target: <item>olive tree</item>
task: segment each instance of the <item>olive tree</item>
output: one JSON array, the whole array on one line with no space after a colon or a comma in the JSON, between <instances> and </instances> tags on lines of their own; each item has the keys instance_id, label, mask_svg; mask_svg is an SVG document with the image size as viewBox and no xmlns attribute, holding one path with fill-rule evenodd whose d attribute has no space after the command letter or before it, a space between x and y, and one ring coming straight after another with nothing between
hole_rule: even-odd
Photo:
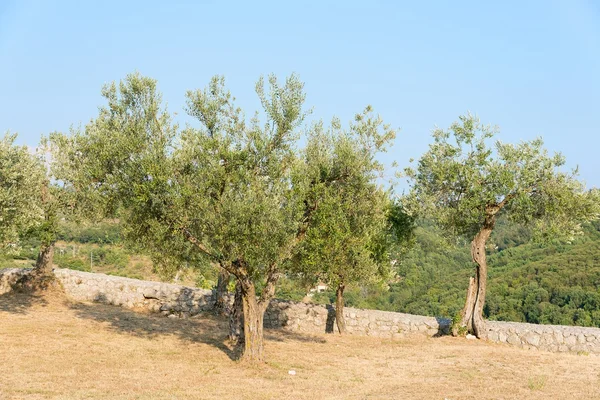
<instances>
[{"instance_id":1,"label":"olive tree","mask_svg":"<svg viewBox=\"0 0 600 400\"><path fill-rule=\"evenodd\" d=\"M6 248L7 246L14 247L18 245L20 236L24 233L40 225L43 220L43 210L41 206L41 190L44 178L44 169L36 156L30 152L26 146L18 146L14 144L17 135L7 133L0 141L0 247Z\"/></svg>"},{"instance_id":2,"label":"olive tree","mask_svg":"<svg viewBox=\"0 0 600 400\"><path fill-rule=\"evenodd\" d=\"M564 168L565 160L561 154L549 155L541 139L511 144L496 141L493 145L488 144L498 129L480 123L478 117L468 114L452 124L449 130L435 129L433 133L433 141L428 150L420 159L416 168L407 168L406 175L414 181L408 202L412 210L434 219L449 232L469 238L471 242L471 257L476 266L475 277L471 278L465 305L461 317L460 327L480 338L486 335L483 313L487 279L486 244L500 215L505 215L510 220L531 226L538 238L570 237L581 232L580 223L598 218L600 199L596 190L587 191L582 183L576 179L577 171L566 172Z\"/></svg>"},{"instance_id":3,"label":"olive tree","mask_svg":"<svg viewBox=\"0 0 600 400\"><path fill-rule=\"evenodd\" d=\"M44 170L38 185L38 205L42 212L41 223L30 229L27 233L27 237L34 237L40 241L40 247L34 269L34 274L38 280L36 284L43 283L38 279L52 279L53 261L55 244L58 238L59 224L59 219L71 217L74 209L73 205L73 197L55 178L55 170L58 166L53 161L51 153L51 144L47 137L43 137L40 144L36 150L36 156L38 163Z\"/></svg>"},{"instance_id":4,"label":"olive tree","mask_svg":"<svg viewBox=\"0 0 600 400\"><path fill-rule=\"evenodd\" d=\"M388 247L384 245L388 227L388 213L391 207L390 195L376 182L384 166L375 158L395 138L395 131L388 126L367 107L363 113L356 115L355 120L347 129L343 129L339 120L334 119L329 129L325 130L322 124L315 125L308 136L308 143L304 151L306 190L306 207L313 210L304 239L294 258L294 267L311 285L321 280L336 289L336 324L340 333L345 333L344 304L343 293L348 284L371 281L385 274L390 264Z\"/></svg>"},{"instance_id":5,"label":"olive tree","mask_svg":"<svg viewBox=\"0 0 600 400\"><path fill-rule=\"evenodd\" d=\"M302 109L304 101L303 85L296 76L289 76L282 85L273 75L256 83L256 91L263 110L248 121L225 87L223 77L214 77L205 89L187 92L187 113L197 122L182 129L175 123L163 103L154 80L134 73L122 81L104 86L102 93L107 103L100 108L98 117L71 135L54 135L52 139L64 172L60 177L70 190L94 204L94 211L110 216L118 211L125 228L124 236L150 252L155 260L168 259L177 260L180 254L190 255L221 267L234 276L242 291L245 335L243 358L252 361L264 360L263 331L263 316L283 268L301 237L307 216L299 186L294 184L298 163L295 148L299 127L305 115Z\"/></svg>"},{"instance_id":6,"label":"olive tree","mask_svg":"<svg viewBox=\"0 0 600 400\"><path fill-rule=\"evenodd\" d=\"M47 149L45 139L34 153L27 147L13 145L16 135L6 135L0 143L2 157L0 161L0 203L1 213L0 220L3 225L0 231L0 243L4 246L16 247L21 239L28 238L37 238L41 244L37 259L33 270L25 272L16 284L21 289L36 289L45 288L53 279L52 273L54 246L57 237L58 219L58 214L60 210L61 188L51 182L52 178Z\"/></svg>"}]
</instances>

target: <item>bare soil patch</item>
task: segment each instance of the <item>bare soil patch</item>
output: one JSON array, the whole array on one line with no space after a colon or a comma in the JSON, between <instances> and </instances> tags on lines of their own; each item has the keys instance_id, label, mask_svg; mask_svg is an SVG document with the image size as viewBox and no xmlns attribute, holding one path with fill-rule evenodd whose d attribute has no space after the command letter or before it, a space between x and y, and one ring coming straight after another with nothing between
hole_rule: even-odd
<instances>
[{"instance_id":1,"label":"bare soil patch","mask_svg":"<svg viewBox=\"0 0 600 400\"><path fill-rule=\"evenodd\" d=\"M207 315L185 320L137 313L117 307L95 304L72 303L56 291L43 296L16 294L0 296L0 399L421 399L600 399L600 357L592 355L558 354L519 349L501 345L450 337L432 338L417 337L398 342L363 337L315 336L268 330L266 347L268 363L262 366L248 366L235 361L235 354L227 341L225 320Z\"/></svg>"}]
</instances>

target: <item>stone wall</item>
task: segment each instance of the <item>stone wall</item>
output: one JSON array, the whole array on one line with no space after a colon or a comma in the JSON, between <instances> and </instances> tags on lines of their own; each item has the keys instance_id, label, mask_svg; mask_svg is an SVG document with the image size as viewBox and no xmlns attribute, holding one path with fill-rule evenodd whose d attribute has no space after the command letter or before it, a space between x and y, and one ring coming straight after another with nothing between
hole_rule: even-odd
<instances>
[{"instance_id":1,"label":"stone wall","mask_svg":"<svg viewBox=\"0 0 600 400\"><path fill-rule=\"evenodd\" d=\"M6 269L0 270L0 295L7 293L11 291L13 286L24 273L29 270L18 268L12 268L10 269Z\"/></svg>"},{"instance_id":2,"label":"stone wall","mask_svg":"<svg viewBox=\"0 0 600 400\"><path fill-rule=\"evenodd\" d=\"M400 339L409 334L421 334L431 336L437 336L449 333L450 321L445 319L382 311L358 309L347 307L344 310L347 332L351 334L393 339ZM308 333L317 333L332 332L336 330L335 321L335 310L330 306L326 306L278 300L273 300L270 305L265 315L265 327L279 328Z\"/></svg>"},{"instance_id":3,"label":"stone wall","mask_svg":"<svg viewBox=\"0 0 600 400\"><path fill-rule=\"evenodd\" d=\"M211 290L186 287L177 285L89 273L65 269L55 269L55 275L64 287L66 294L76 301L91 301L117 305L129 308L161 313L168 316L184 318L211 309L214 302ZM487 321L488 340L526 348L550 351L593 353L600 354L600 328L589 328L565 326L538 325L508 322ZM383 311L346 308L345 313L348 334L362 335L392 339L400 339L408 335L417 334L435 336L449 333L450 320ZM265 315L265 327L317 334L335 331L335 313L332 307L273 299ZM26 270L16 269L0 270L0 294L7 292L19 276Z\"/></svg>"},{"instance_id":4,"label":"stone wall","mask_svg":"<svg viewBox=\"0 0 600 400\"><path fill-rule=\"evenodd\" d=\"M210 310L214 302L212 291L164 283L146 281L56 268L55 274L62 284L68 296L78 301L93 301L162 313L168 315L185 318L203 311ZM372 310L365 310L346 308L345 313L348 333L352 334L365 335L388 338L400 338L409 333L420 333L432 336L447 332L450 321L427 317ZM333 307L285 301L274 299L266 311L264 322L266 328L281 328L293 331L318 334L333 331L335 319Z\"/></svg>"},{"instance_id":5,"label":"stone wall","mask_svg":"<svg viewBox=\"0 0 600 400\"><path fill-rule=\"evenodd\" d=\"M160 312L166 315L172 315L184 317L196 314L200 312L210 310L213 304L212 291L204 289L187 287L173 284L140 280L64 269L55 269L54 272L68 296L77 301L86 301L99 302L121 306L133 309L142 309L153 312Z\"/></svg>"},{"instance_id":6,"label":"stone wall","mask_svg":"<svg viewBox=\"0 0 600 400\"><path fill-rule=\"evenodd\" d=\"M593 353L600 354L600 328L551 325L540 325L523 323L492 321L487 321L487 339L493 342L504 343L524 348L544 350L554 352L560 352Z\"/></svg>"}]
</instances>

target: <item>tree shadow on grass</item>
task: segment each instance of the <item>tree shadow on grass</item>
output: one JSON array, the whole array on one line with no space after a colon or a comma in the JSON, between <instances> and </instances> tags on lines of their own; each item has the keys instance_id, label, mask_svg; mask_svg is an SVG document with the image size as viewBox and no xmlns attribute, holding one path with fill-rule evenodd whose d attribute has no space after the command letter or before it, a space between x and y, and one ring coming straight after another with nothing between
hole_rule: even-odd
<instances>
[{"instance_id":1,"label":"tree shadow on grass","mask_svg":"<svg viewBox=\"0 0 600 400\"><path fill-rule=\"evenodd\" d=\"M451 334L452 320L445 318L437 316L436 315L436 320L438 324L438 332L432 337L438 337L447 336Z\"/></svg>"},{"instance_id":2,"label":"tree shadow on grass","mask_svg":"<svg viewBox=\"0 0 600 400\"><path fill-rule=\"evenodd\" d=\"M47 306L49 297L63 295L62 287L57 283L53 276L40 275L36 274L34 268L9 268L0 270L0 289L2 294L0 294L0 311L18 314L23 314L27 313L29 309L35 306Z\"/></svg>"},{"instance_id":3,"label":"tree shadow on grass","mask_svg":"<svg viewBox=\"0 0 600 400\"><path fill-rule=\"evenodd\" d=\"M0 312L6 312L16 314L26 314L31 307L38 306L46 306L48 303L43 292L42 294L34 293L11 292L0 295Z\"/></svg>"},{"instance_id":4,"label":"tree shadow on grass","mask_svg":"<svg viewBox=\"0 0 600 400\"><path fill-rule=\"evenodd\" d=\"M117 306L101 304L72 303L68 306L75 311L77 317L108 324L108 328L119 333L127 334L137 337L152 339L162 336L174 336L184 341L204 343L213 346L222 351L232 360L238 359L239 355L236 349L227 345L226 321L210 315L203 315L203 318L190 318L186 319L172 318L167 318L161 315L133 311Z\"/></svg>"},{"instance_id":5,"label":"tree shadow on grass","mask_svg":"<svg viewBox=\"0 0 600 400\"><path fill-rule=\"evenodd\" d=\"M282 329L270 328L265 328L264 335L265 333L265 339L271 341L283 342L290 341L307 342L323 344L327 342L324 338L313 335L290 331Z\"/></svg>"},{"instance_id":6,"label":"tree shadow on grass","mask_svg":"<svg viewBox=\"0 0 600 400\"><path fill-rule=\"evenodd\" d=\"M93 303L72 303L67 305L76 313L77 317L108 324L109 329L123 334L127 334L137 337L152 339L163 336L174 336L184 341L208 344L222 351L232 360L237 360L241 357L240 348L230 344L227 336L228 328L228 322L226 317L216 316L209 313L203 313L197 316L183 319L177 318L168 318L159 314L140 311L135 311L112 305ZM265 333L266 340L283 341L289 340L306 341L316 341L316 338L292 332L282 331L276 333Z\"/></svg>"}]
</instances>

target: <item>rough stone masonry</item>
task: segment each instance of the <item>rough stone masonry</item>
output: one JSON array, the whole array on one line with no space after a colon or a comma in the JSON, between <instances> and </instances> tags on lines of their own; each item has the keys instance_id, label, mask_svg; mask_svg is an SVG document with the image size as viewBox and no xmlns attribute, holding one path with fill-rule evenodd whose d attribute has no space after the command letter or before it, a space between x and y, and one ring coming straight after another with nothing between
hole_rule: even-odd
<instances>
[{"instance_id":1,"label":"rough stone masonry","mask_svg":"<svg viewBox=\"0 0 600 400\"><path fill-rule=\"evenodd\" d=\"M66 294L74 300L106 303L133 309L139 309L161 313L167 316L185 318L211 309L214 302L212 291L208 290L158 282L153 282L57 268L54 273L64 288ZM525 348L559 352L579 352L600 354L600 328L527 324L510 322L487 321L488 340ZM382 311L345 308L345 314L348 333L391 339L400 339L413 334L436 336L449 333L450 321L445 319ZM279 300L273 300L266 312L264 322L266 328L277 328L306 333L320 334L334 331L334 313L333 307ZM9 291L12 284L27 270L19 269L0 270L0 295Z\"/></svg>"}]
</instances>

